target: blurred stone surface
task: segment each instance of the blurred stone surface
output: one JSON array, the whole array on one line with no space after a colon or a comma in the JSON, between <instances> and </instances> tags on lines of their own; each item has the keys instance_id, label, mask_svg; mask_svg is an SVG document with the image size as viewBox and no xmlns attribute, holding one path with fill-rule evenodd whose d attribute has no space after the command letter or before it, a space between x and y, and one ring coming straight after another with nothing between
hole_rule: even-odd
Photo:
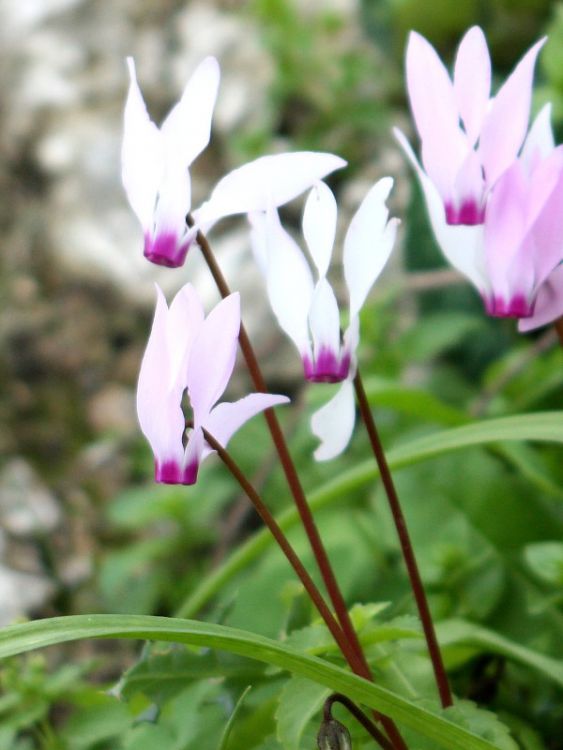
<instances>
[{"instance_id":1,"label":"blurred stone surface","mask_svg":"<svg viewBox=\"0 0 563 750\"><path fill-rule=\"evenodd\" d=\"M60 521L61 514L58 502L52 494L39 479L37 475L28 463L22 459L16 458L7 463L0 472L0 524L9 534L20 536L29 536L35 534L45 534L56 528Z\"/></svg>"},{"instance_id":2,"label":"blurred stone surface","mask_svg":"<svg viewBox=\"0 0 563 750\"><path fill-rule=\"evenodd\" d=\"M4 566L0 564L0 627L8 625L18 618L29 615L34 610L45 604L54 589L53 585L46 577L18 572Z\"/></svg>"}]
</instances>

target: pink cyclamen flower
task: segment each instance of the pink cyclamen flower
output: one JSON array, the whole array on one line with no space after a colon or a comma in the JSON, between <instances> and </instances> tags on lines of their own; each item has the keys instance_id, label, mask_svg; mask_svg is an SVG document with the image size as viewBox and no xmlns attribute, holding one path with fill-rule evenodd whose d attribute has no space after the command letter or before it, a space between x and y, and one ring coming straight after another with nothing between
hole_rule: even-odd
<instances>
[{"instance_id":1,"label":"pink cyclamen flower","mask_svg":"<svg viewBox=\"0 0 563 750\"><path fill-rule=\"evenodd\" d=\"M523 143L528 128L535 61L546 38L537 42L526 54L494 97L490 98L491 76L491 62L485 38L480 27L472 27L464 36L459 46L455 62L453 80L432 46L419 33L411 32L406 52L406 72L408 92L411 108L421 143L421 157L425 171L440 196L447 225L480 225L484 220L487 194L516 157Z\"/></svg>"},{"instance_id":2,"label":"pink cyclamen flower","mask_svg":"<svg viewBox=\"0 0 563 750\"><path fill-rule=\"evenodd\" d=\"M369 191L352 220L344 241L344 272L349 294L349 326L341 337L339 310L335 295L326 277L330 263L336 230L337 210L335 197L322 181L313 188L307 200L303 218L304 237L317 274L316 282L303 252L282 226L275 210L251 215L253 251L266 281L269 300L280 325L295 344L301 356L305 377L312 382L341 382L342 386L334 398L312 418L313 432L323 441L314 456L319 460L327 460L342 452L350 439L355 419L354 400L352 384L356 366L355 355L359 339L359 313L372 286L384 267L393 247L398 223L397 219L388 220L388 210L385 203L393 184L392 178L383 178Z\"/></svg>"},{"instance_id":3,"label":"pink cyclamen flower","mask_svg":"<svg viewBox=\"0 0 563 750\"><path fill-rule=\"evenodd\" d=\"M251 394L233 403L216 403L224 391L230 378L235 362L240 324L240 301L238 293L232 294L218 304L206 318L200 301L193 287L187 283L178 293L169 308L159 287L153 325L141 366L137 392L137 409L140 426L153 451L155 459L155 478L157 482L188 485L196 482L200 464L212 451L205 441L202 429L206 429L224 448L236 431L250 418L264 409L290 401L286 396L257 393ZM185 441L186 422L182 408L182 400L186 389L193 416L193 425Z\"/></svg>"},{"instance_id":4,"label":"pink cyclamen flower","mask_svg":"<svg viewBox=\"0 0 563 750\"><path fill-rule=\"evenodd\" d=\"M136 79L134 61L128 58L130 85L124 113L124 133L122 149L122 179L128 199L141 224L144 234L144 254L151 262L170 267L181 267L199 228L207 230L220 218L232 214L265 209L269 204L280 205L292 199L311 186L314 182L346 164L341 158L327 153L300 152L262 157L230 173L218 183L209 200L194 212L195 226L187 227L186 218L191 209L191 183L189 169L195 159L209 143L212 117L220 79L219 65L212 56L201 62L186 85L182 96L159 128L150 119Z\"/></svg>"},{"instance_id":5,"label":"pink cyclamen flower","mask_svg":"<svg viewBox=\"0 0 563 750\"><path fill-rule=\"evenodd\" d=\"M533 316L538 296L543 300L542 306L557 307L557 300L551 287L542 287L560 263L563 251L563 213L560 208L563 203L563 158L562 147L555 148L550 123L550 106L546 105L537 116L525 142L520 155L500 176L486 198L484 223L472 226L452 225L447 223L440 195L434 183L422 169L404 136L396 130L396 135L417 173L424 195L433 231L439 245L447 259L475 285L484 301L486 312L492 316L526 318Z\"/></svg>"}]
</instances>

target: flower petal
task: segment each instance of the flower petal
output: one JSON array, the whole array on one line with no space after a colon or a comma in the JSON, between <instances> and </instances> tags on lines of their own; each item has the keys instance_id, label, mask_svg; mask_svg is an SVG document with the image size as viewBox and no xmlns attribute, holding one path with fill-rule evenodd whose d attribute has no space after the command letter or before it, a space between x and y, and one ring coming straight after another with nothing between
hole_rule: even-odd
<instances>
[{"instance_id":1,"label":"flower petal","mask_svg":"<svg viewBox=\"0 0 563 750\"><path fill-rule=\"evenodd\" d=\"M339 157L328 153L306 152L296 152L262 157L232 171L219 181L210 198L194 215L197 222L207 229L220 218L229 215L259 211L265 211L272 207L280 206L298 196L316 182L335 170L346 166L346 162Z\"/></svg>"},{"instance_id":2,"label":"flower petal","mask_svg":"<svg viewBox=\"0 0 563 750\"><path fill-rule=\"evenodd\" d=\"M320 358L321 353L331 353L338 362L340 358L340 321L337 301L331 286L323 276L318 282L314 291L309 316L309 324L313 340L314 356L315 360Z\"/></svg>"},{"instance_id":3,"label":"flower petal","mask_svg":"<svg viewBox=\"0 0 563 750\"><path fill-rule=\"evenodd\" d=\"M394 134L417 174L424 195L433 232L437 242L448 261L471 281L481 294L486 294L488 290L488 284L484 258L483 226L447 225L445 218L444 207L435 186L421 168L408 141L400 130L394 127Z\"/></svg>"},{"instance_id":4,"label":"flower petal","mask_svg":"<svg viewBox=\"0 0 563 750\"><path fill-rule=\"evenodd\" d=\"M475 145L479 135L488 104L491 84L491 66L489 53L486 40L482 31L478 26L474 26L465 34L459 46L456 58L454 73L454 88L457 104L471 147Z\"/></svg>"},{"instance_id":5,"label":"flower petal","mask_svg":"<svg viewBox=\"0 0 563 750\"><path fill-rule=\"evenodd\" d=\"M550 323L563 316L563 265L558 265L539 288L535 304L534 313L531 317L520 319L518 325L518 330L522 333L524 333Z\"/></svg>"},{"instance_id":6,"label":"flower petal","mask_svg":"<svg viewBox=\"0 0 563 750\"><path fill-rule=\"evenodd\" d=\"M232 373L236 356L240 323L240 297L238 293L233 293L219 303L211 312L201 326L192 345L188 363L188 392L196 424L203 424L212 407L224 391Z\"/></svg>"},{"instance_id":7,"label":"flower petal","mask_svg":"<svg viewBox=\"0 0 563 750\"><path fill-rule=\"evenodd\" d=\"M467 138L459 126L459 115L453 86L448 73L434 49L422 36L415 32L411 32L407 48L406 61L406 69L408 93L413 115L422 144L422 161L429 176L436 185L440 194L445 201L453 200L452 191L455 176L469 149Z\"/></svg>"},{"instance_id":8,"label":"flower petal","mask_svg":"<svg viewBox=\"0 0 563 750\"><path fill-rule=\"evenodd\" d=\"M320 277L325 276L328 271L334 243L337 217L337 207L334 195L328 186L322 182L318 182L311 191L306 202L303 217L303 233L310 253Z\"/></svg>"},{"instance_id":9,"label":"flower petal","mask_svg":"<svg viewBox=\"0 0 563 750\"><path fill-rule=\"evenodd\" d=\"M165 298L157 285L157 301L152 328L141 365L137 389L137 411L141 430L149 442L158 464L173 462L179 465L183 454L182 437L184 429L184 419L181 408L182 389L172 379L167 341L167 325L168 311Z\"/></svg>"},{"instance_id":10,"label":"flower petal","mask_svg":"<svg viewBox=\"0 0 563 750\"><path fill-rule=\"evenodd\" d=\"M321 444L314 453L316 461L324 461L333 459L344 451L348 444L353 432L355 421L355 411L353 386L351 380L345 380L333 398L311 417L311 431L321 440Z\"/></svg>"},{"instance_id":11,"label":"flower petal","mask_svg":"<svg viewBox=\"0 0 563 750\"><path fill-rule=\"evenodd\" d=\"M393 186L393 178L387 177L378 181L369 191L352 219L345 238L343 255L344 273L350 296L350 317L357 316L373 284L385 266L393 247L399 220L393 219L387 223L388 210L385 202Z\"/></svg>"},{"instance_id":12,"label":"flower petal","mask_svg":"<svg viewBox=\"0 0 563 750\"><path fill-rule=\"evenodd\" d=\"M122 179L127 196L131 206L145 230L150 229L158 190L164 169L164 153L161 133L153 122L149 118L144 101L137 82L133 58L127 58L130 77L130 84L124 112L124 132L121 156L122 164Z\"/></svg>"},{"instance_id":13,"label":"flower petal","mask_svg":"<svg viewBox=\"0 0 563 750\"><path fill-rule=\"evenodd\" d=\"M232 403L226 401L215 406L207 418L204 425L205 429L220 443L222 447L226 447L233 434L247 421L260 412L277 405L287 403L291 400L287 396L261 393L253 393ZM207 451L211 450L207 446Z\"/></svg>"},{"instance_id":14,"label":"flower petal","mask_svg":"<svg viewBox=\"0 0 563 750\"><path fill-rule=\"evenodd\" d=\"M212 117L217 95L220 78L220 67L215 57L207 57L198 66L187 83L180 100L173 108L163 123L161 130L165 142L167 162L176 165L184 171L209 143Z\"/></svg>"},{"instance_id":15,"label":"flower petal","mask_svg":"<svg viewBox=\"0 0 563 750\"><path fill-rule=\"evenodd\" d=\"M501 88L494 99L482 127L479 148L487 184L490 188L514 160L523 142L528 127L535 62L539 52L546 40L545 38L535 44L526 54Z\"/></svg>"},{"instance_id":16,"label":"flower petal","mask_svg":"<svg viewBox=\"0 0 563 750\"><path fill-rule=\"evenodd\" d=\"M536 117L525 140L520 157L529 172L536 166L538 162L547 157L555 147L555 142L551 124L551 113L552 107L551 103L547 103L542 108Z\"/></svg>"},{"instance_id":17,"label":"flower petal","mask_svg":"<svg viewBox=\"0 0 563 750\"><path fill-rule=\"evenodd\" d=\"M293 239L282 227L276 210L272 209L266 213L257 213L249 216L252 225L251 242L256 257L261 256L267 284L267 292L272 309L281 327L294 342L302 357L310 354L310 340L308 324L308 318L313 292L313 281L311 272L301 250Z\"/></svg>"},{"instance_id":18,"label":"flower petal","mask_svg":"<svg viewBox=\"0 0 563 750\"><path fill-rule=\"evenodd\" d=\"M167 343L171 374L171 382L176 383L184 390L187 386L187 364L193 342L204 321L204 311L200 300L193 286L187 282L176 295L169 308L167 324Z\"/></svg>"}]
</instances>

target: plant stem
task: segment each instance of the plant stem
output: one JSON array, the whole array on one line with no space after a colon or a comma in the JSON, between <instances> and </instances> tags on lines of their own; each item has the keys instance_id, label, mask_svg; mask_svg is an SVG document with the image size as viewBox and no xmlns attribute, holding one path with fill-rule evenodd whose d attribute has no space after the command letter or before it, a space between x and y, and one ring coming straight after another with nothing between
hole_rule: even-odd
<instances>
[{"instance_id":1,"label":"plant stem","mask_svg":"<svg viewBox=\"0 0 563 750\"><path fill-rule=\"evenodd\" d=\"M323 708L323 720L327 722L332 720L332 708L334 703L339 703L344 706L365 729L380 746L386 749L389 748L389 742L377 727L362 710L346 696L340 693L333 693L325 702Z\"/></svg>"},{"instance_id":2,"label":"plant stem","mask_svg":"<svg viewBox=\"0 0 563 750\"><path fill-rule=\"evenodd\" d=\"M259 515L268 528L274 538L301 581L351 668L356 674L363 676L364 669L362 661L347 639L341 627L330 610L316 585L289 541L271 513L256 491L227 451L215 439L205 428L203 431L206 442L214 450L247 495ZM390 747L402 750L407 750L406 746L393 721L377 712L375 716L379 719L391 738L393 743Z\"/></svg>"},{"instance_id":3,"label":"plant stem","mask_svg":"<svg viewBox=\"0 0 563 750\"><path fill-rule=\"evenodd\" d=\"M399 539L401 548L426 640L442 705L445 708L453 705L453 700L427 599L405 519L383 448L368 401L360 374L358 370L354 379L354 386L361 416L368 434L373 453L379 469Z\"/></svg>"},{"instance_id":4,"label":"plant stem","mask_svg":"<svg viewBox=\"0 0 563 750\"><path fill-rule=\"evenodd\" d=\"M277 417L273 409L266 409L264 413L273 441L279 456L286 479L327 591L339 622L347 638L363 663L362 676L372 680L371 673L350 618L346 605L309 506ZM239 338L240 346L255 388L260 392L268 392L258 361L243 324L241 323ZM202 233L198 232L196 239L219 291L223 298L229 295L231 291L216 261L208 241ZM192 226L193 220L188 216L188 224Z\"/></svg>"}]
</instances>

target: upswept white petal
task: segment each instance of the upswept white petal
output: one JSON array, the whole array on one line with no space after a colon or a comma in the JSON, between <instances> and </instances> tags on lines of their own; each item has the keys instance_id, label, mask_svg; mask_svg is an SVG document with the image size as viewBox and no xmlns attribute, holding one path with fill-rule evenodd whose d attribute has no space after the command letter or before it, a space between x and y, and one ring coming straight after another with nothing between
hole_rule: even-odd
<instances>
[{"instance_id":1,"label":"upswept white petal","mask_svg":"<svg viewBox=\"0 0 563 750\"><path fill-rule=\"evenodd\" d=\"M207 57L198 66L187 83L181 98L169 113L162 126L161 131L165 142L167 161L178 164L181 169L185 170L209 143L212 117L217 96L220 77L220 67L215 57Z\"/></svg>"},{"instance_id":2,"label":"upswept white petal","mask_svg":"<svg viewBox=\"0 0 563 750\"><path fill-rule=\"evenodd\" d=\"M333 398L311 417L311 430L322 442L313 454L317 461L325 461L333 459L344 451L348 444L353 432L355 421L355 410L353 386L351 380L344 380Z\"/></svg>"},{"instance_id":3,"label":"upswept white petal","mask_svg":"<svg viewBox=\"0 0 563 750\"><path fill-rule=\"evenodd\" d=\"M344 273L350 296L350 313L352 317L358 315L373 284L385 266L393 247L399 220L393 219L387 223L388 211L385 202L393 186L393 178L387 177L379 180L369 191L352 219L344 241L343 261Z\"/></svg>"},{"instance_id":4,"label":"upswept white petal","mask_svg":"<svg viewBox=\"0 0 563 750\"><path fill-rule=\"evenodd\" d=\"M173 381L169 363L169 353L167 343L168 309L162 291L156 285L157 301L153 324L141 365L138 382L136 399L139 424L158 461L180 460L182 455L182 436L184 428L184 419L180 406L180 402L182 387Z\"/></svg>"},{"instance_id":5,"label":"upswept white petal","mask_svg":"<svg viewBox=\"0 0 563 750\"><path fill-rule=\"evenodd\" d=\"M167 343L171 372L171 382L180 384L183 390L187 383L187 367L189 354L194 340L204 320L204 311L200 300L193 286L187 282L176 295L169 308L167 324Z\"/></svg>"},{"instance_id":6,"label":"upswept white petal","mask_svg":"<svg viewBox=\"0 0 563 750\"><path fill-rule=\"evenodd\" d=\"M187 170L181 169L176 165L168 165L165 170L159 188L157 201L153 216L155 237L159 235L174 234L180 241L188 231L185 218L190 209L191 201L191 180Z\"/></svg>"},{"instance_id":7,"label":"upswept white petal","mask_svg":"<svg viewBox=\"0 0 563 750\"><path fill-rule=\"evenodd\" d=\"M223 402L214 407L205 421L204 428L219 442L222 447L226 447L233 434L247 421L260 412L277 405L288 403L290 399L286 396L261 393L253 393L233 402Z\"/></svg>"},{"instance_id":8,"label":"upswept white petal","mask_svg":"<svg viewBox=\"0 0 563 750\"><path fill-rule=\"evenodd\" d=\"M224 391L234 368L240 325L240 294L233 293L219 303L210 313L201 326L192 345L188 363L188 393L193 411L195 423L204 423L208 413Z\"/></svg>"},{"instance_id":9,"label":"upswept white petal","mask_svg":"<svg viewBox=\"0 0 563 750\"><path fill-rule=\"evenodd\" d=\"M475 146L488 105L491 83L491 63L487 43L482 30L475 25L466 32L459 46L456 58L454 72L454 90L459 111L471 146Z\"/></svg>"},{"instance_id":10,"label":"upswept white petal","mask_svg":"<svg viewBox=\"0 0 563 750\"><path fill-rule=\"evenodd\" d=\"M338 305L333 289L325 278L321 278L315 287L309 314L309 324L313 341L314 356L316 360L324 347L338 356L340 350L340 323Z\"/></svg>"},{"instance_id":11,"label":"upswept white petal","mask_svg":"<svg viewBox=\"0 0 563 750\"><path fill-rule=\"evenodd\" d=\"M320 277L326 276L329 266L335 238L337 215L337 207L334 195L328 186L324 182L319 182L313 187L306 201L303 217L303 233L310 253Z\"/></svg>"},{"instance_id":12,"label":"upswept white petal","mask_svg":"<svg viewBox=\"0 0 563 750\"><path fill-rule=\"evenodd\" d=\"M144 101L137 82L133 58L127 58L130 77L130 84L124 112L124 132L121 155L122 167L122 179L130 205L145 229L150 227L158 190L164 170L164 153L161 132L149 118Z\"/></svg>"},{"instance_id":13,"label":"upswept white petal","mask_svg":"<svg viewBox=\"0 0 563 750\"><path fill-rule=\"evenodd\" d=\"M335 170L346 166L346 162L339 157L329 153L305 152L295 152L261 157L232 171L219 181L212 193L210 198L193 216L199 224L208 228L220 218L233 214L263 211L285 204L302 193L313 184Z\"/></svg>"},{"instance_id":14,"label":"upswept white petal","mask_svg":"<svg viewBox=\"0 0 563 750\"><path fill-rule=\"evenodd\" d=\"M468 139L459 126L459 114L453 86L447 71L432 45L418 33L411 32L407 46L406 63L406 73L408 93L413 115L422 144L422 161L426 170L437 186L440 193L445 200L452 200L452 188L456 174L469 149Z\"/></svg>"},{"instance_id":15,"label":"upswept white petal","mask_svg":"<svg viewBox=\"0 0 563 750\"><path fill-rule=\"evenodd\" d=\"M534 70L536 59L546 40L544 37L529 50L503 85L493 100L482 127L479 148L487 184L491 187L509 166L515 158L524 140L528 127Z\"/></svg>"},{"instance_id":16,"label":"upswept white petal","mask_svg":"<svg viewBox=\"0 0 563 750\"><path fill-rule=\"evenodd\" d=\"M529 173L536 166L538 162L546 158L555 147L555 141L551 125L551 113L552 107L551 103L547 103L541 109L534 120L523 146L520 158Z\"/></svg>"},{"instance_id":17,"label":"upswept white petal","mask_svg":"<svg viewBox=\"0 0 563 750\"><path fill-rule=\"evenodd\" d=\"M446 223L443 203L435 186L422 169L411 147L403 133L398 128L393 129L394 134L416 172L423 191L434 235L439 246L450 263L470 280L482 294L488 291L488 284L484 258L483 225L469 226L451 226Z\"/></svg>"},{"instance_id":18,"label":"upswept white petal","mask_svg":"<svg viewBox=\"0 0 563 750\"><path fill-rule=\"evenodd\" d=\"M272 209L266 214L253 214L250 218L252 225L251 242L256 256L261 255L265 266L264 271L266 279L268 296L273 311L281 327L293 341L302 356L310 355L310 341L308 323L308 318L313 292L313 280L311 272L301 250L293 239L282 227L276 210Z\"/></svg>"}]
</instances>

